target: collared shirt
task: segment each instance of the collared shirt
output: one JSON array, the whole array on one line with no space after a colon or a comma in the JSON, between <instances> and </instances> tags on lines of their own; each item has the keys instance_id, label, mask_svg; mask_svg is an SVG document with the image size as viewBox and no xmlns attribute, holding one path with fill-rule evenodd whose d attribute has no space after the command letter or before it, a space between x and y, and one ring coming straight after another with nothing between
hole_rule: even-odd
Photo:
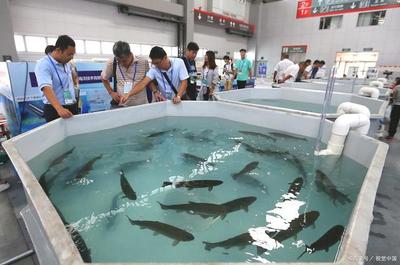
<instances>
[{"instance_id":1,"label":"collared shirt","mask_svg":"<svg viewBox=\"0 0 400 265\"><path fill-rule=\"evenodd\" d=\"M165 71L178 93L181 83L185 80L189 78L189 76L186 67L182 59L178 58L169 58L171 66L167 71L160 69L156 67L151 67L146 76L152 80L156 80L161 93L169 99L172 99L175 95L175 94L165 77L162 75Z\"/></svg>"},{"instance_id":2,"label":"collared shirt","mask_svg":"<svg viewBox=\"0 0 400 265\"><path fill-rule=\"evenodd\" d=\"M288 68L289 67L294 64L291 60L285 58L279 62L277 64L274 69L277 73L276 77L276 81L281 80L283 80L285 76L285 72Z\"/></svg>"},{"instance_id":3,"label":"collared shirt","mask_svg":"<svg viewBox=\"0 0 400 265\"><path fill-rule=\"evenodd\" d=\"M116 68L117 88L117 92L120 96L124 94L124 88L125 82L129 82L135 85L139 82L144 78L146 73L149 69L149 65L148 61L143 58L139 56L134 56L134 61L127 68L118 64L117 64ZM144 89L136 95L129 98L127 102L123 105L128 106L133 106L148 103L146 90ZM110 59L107 63L101 74L101 78L104 80L109 80L113 75L113 59ZM136 74L134 73L136 69Z\"/></svg>"},{"instance_id":4,"label":"collared shirt","mask_svg":"<svg viewBox=\"0 0 400 265\"><path fill-rule=\"evenodd\" d=\"M294 64L290 66L289 66L285 72L285 77L287 76L291 76L289 77L291 78L286 81L293 81L293 83L296 79L298 75L300 67L299 68L299 64Z\"/></svg>"},{"instance_id":5,"label":"collared shirt","mask_svg":"<svg viewBox=\"0 0 400 265\"><path fill-rule=\"evenodd\" d=\"M64 98L64 90L69 90L71 95L72 99L75 100L75 94L73 82L72 77L72 70L70 64L63 64L56 61L49 53L48 57L47 55L38 61L35 67L35 74L37 79L38 85L42 95L42 100L44 104L50 104L50 103L44 94L42 89L47 86L52 87L53 90L60 104L66 105Z\"/></svg>"},{"instance_id":6,"label":"collared shirt","mask_svg":"<svg viewBox=\"0 0 400 265\"><path fill-rule=\"evenodd\" d=\"M235 62L235 68L236 68L238 73L237 76L237 80L242 81L247 81L249 77L249 73L251 68L252 68L252 64L251 61L246 58L244 59L242 59Z\"/></svg>"}]
</instances>

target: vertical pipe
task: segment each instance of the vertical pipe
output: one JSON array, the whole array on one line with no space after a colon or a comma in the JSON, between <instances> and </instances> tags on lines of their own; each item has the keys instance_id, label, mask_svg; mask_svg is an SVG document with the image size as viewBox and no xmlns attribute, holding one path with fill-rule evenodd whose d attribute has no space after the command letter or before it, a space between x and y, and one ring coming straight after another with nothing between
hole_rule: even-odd
<instances>
[{"instance_id":1,"label":"vertical pipe","mask_svg":"<svg viewBox=\"0 0 400 265\"><path fill-rule=\"evenodd\" d=\"M315 149L315 153L318 153L320 150L321 141L323 133L324 126L324 122L326 118L326 113L331 101L333 89L334 88L336 68L334 67L333 66L330 72L328 81L325 94L323 108L322 110L318 133L316 140Z\"/></svg>"}]
</instances>

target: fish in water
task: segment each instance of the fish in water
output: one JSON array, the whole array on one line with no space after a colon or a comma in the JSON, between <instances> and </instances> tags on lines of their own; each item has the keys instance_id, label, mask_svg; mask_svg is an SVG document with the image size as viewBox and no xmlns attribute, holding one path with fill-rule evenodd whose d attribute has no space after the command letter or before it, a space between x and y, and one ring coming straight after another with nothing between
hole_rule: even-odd
<instances>
[{"instance_id":1,"label":"fish in water","mask_svg":"<svg viewBox=\"0 0 400 265\"><path fill-rule=\"evenodd\" d=\"M197 164L202 163L208 162L206 161L208 160L201 157L188 153L182 153L181 155L185 160L192 161L192 162ZM207 164L214 165L214 163L213 163L209 163Z\"/></svg>"},{"instance_id":2,"label":"fish in water","mask_svg":"<svg viewBox=\"0 0 400 265\"><path fill-rule=\"evenodd\" d=\"M289 134L283 133L273 132L268 133L276 137L281 138L291 139L298 140L307 141L307 139L303 137L300 137Z\"/></svg>"},{"instance_id":3,"label":"fish in water","mask_svg":"<svg viewBox=\"0 0 400 265\"><path fill-rule=\"evenodd\" d=\"M198 215L204 218L208 218L210 217L214 218L221 217L221 219L224 219L227 213L227 210L225 206L220 204L204 203L200 203L189 201L189 203L187 204L165 205L159 202L158 202L161 207L161 209L168 210L174 210L178 212L182 212L183 211L192 214Z\"/></svg>"},{"instance_id":4,"label":"fish in water","mask_svg":"<svg viewBox=\"0 0 400 265\"><path fill-rule=\"evenodd\" d=\"M174 226L164 223L156 221L149 221L133 220L131 219L127 216L128 219L131 224L139 226L142 229L148 229L154 231L154 234L161 234L174 240L173 245L174 246L176 246L179 242L184 241L190 241L194 240L194 236L190 233L184 230Z\"/></svg>"},{"instance_id":5,"label":"fish in water","mask_svg":"<svg viewBox=\"0 0 400 265\"><path fill-rule=\"evenodd\" d=\"M316 241L309 246L307 244L305 251L296 259L300 259L306 252L310 252L308 253L311 254L317 251L324 250L328 253L329 248L341 240L344 231L344 227L341 225L336 225L329 230L321 237Z\"/></svg>"},{"instance_id":6,"label":"fish in water","mask_svg":"<svg viewBox=\"0 0 400 265\"><path fill-rule=\"evenodd\" d=\"M38 181L46 195L49 196L48 183L47 185L46 174L48 173L49 169L48 169L40 176Z\"/></svg>"},{"instance_id":7,"label":"fish in water","mask_svg":"<svg viewBox=\"0 0 400 265\"><path fill-rule=\"evenodd\" d=\"M172 132L176 131L176 129L170 129L168 130L162 131L154 133L151 134L146 137L151 138L153 138L162 136L166 134L168 134Z\"/></svg>"},{"instance_id":8,"label":"fish in water","mask_svg":"<svg viewBox=\"0 0 400 265\"><path fill-rule=\"evenodd\" d=\"M314 225L315 221L319 218L320 214L318 211L311 211L299 215L299 216L291 221L289 225L289 228L285 230L281 230L277 232L266 232L267 235L276 240L280 242L281 242L292 237L296 237L297 234L304 229L310 226L310 225Z\"/></svg>"},{"instance_id":9,"label":"fish in water","mask_svg":"<svg viewBox=\"0 0 400 265\"><path fill-rule=\"evenodd\" d=\"M94 163L98 160L102 158L103 154L100 155L92 159L85 164L79 171L75 178L77 180L81 179L87 175L93 168Z\"/></svg>"},{"instance_id":10,"label":"fish in water","mask_svg":"<svg viewBox=\"0 0 400 265\"><path fill-rule=\"evenodd\" d=\"M124 197L125 197L131 200L136 200L137 198L137 196L131 185L129 183L125 176L125 175L122 169L121 168L120 175L120 183L122 192L124 193Z\"/></svg>"},{"instance_id":11,"label":"fish in water","mask_svg":"<svg viewBox=\"0 0 400 265\"><path fill-rule=\"evenodd\" d=\"M226 209L227 213L229 213L240 210L245 210L243 211L248 212L248 207L257 200L257 198L253 196L248 196L250 197L244 197L233 200L222 204Z\"/></svg>"},{"instance_id":12,"label":"fish in water","mask_svg":"<svg viewBox=\"0 0 400 265\"><path fill-rule=\"evenodd\" d=\"M233 179L235 179L242 175L250 173L250 172L256 168L257 168L257 167L259 163L258 161L254 161L248 164L240 171L236 173L232 174Z\"/></svg>"},{"instance_id":13,"label":"fish in water","mask_svg":"<svg viewBox=\"0 0 400 265\"><path fill-rule=\"evenodd\" d=\"M191 190L195 188L208 188L209 192L210 191L214 188L212 187L220 185L224 182L223 181L217 180L193 180L189 181L169 182L164 182L162 186L163 187L171 185L173 185L177 188L185 187L186 188L189 190Z\"/></svg>"},{"instance_id":14,"label":"fish in water","mask_svg":"<svg viewBox=\"0 0 400 265\"><path fill-rule=\"evenodd\" d=\"M73 148L62 154L51 162L49 166L50 169L52 167L59 164L74 151L75 147L73 147Z\"/></svg>"},{"instance_id":15,"label":"fish in water","mask_svg":"<svg viewBox=\"0 0 400 265\"><path fill-rule=\"evenodd\" d=\"M244 176L239 176L235 178L235 180L246 185L248 185L254 187L259 187L264 192L268 192L268 187L263 183L259 180L251 176L247 175L242 175Z\"/></svg>"},{"instance_id":16,"label":"fish in water","mask_svg":"<svg viewBox=\"0 0 400 265\"><path fill-rule=\"evenodd\" d=\"M118 201L120 197L123 193L124 192L122 192L115 194L112 200L110 210L109 209L110 215L108 216L107 229L109 229L114 225L115 221L115 220L117 216L116 214L111 214L111 211L116 210L118 206Z\"/></svg>"},{"instance_id":17,"label":"fish in water","mask_svg":"<svg viewBox=\"0 0 400 265\"><path fill-rule=\"evenodd\" d=\"M248 131L239 131L240 133L252 136L262 137L266 139L271 140L275 142L277 139L275 137L265 134L256 132Z\"/></svg>"},{"instance_id":18,"label":"fish in water","mask_svg":"<svg viewBox=\"0 0 400 265\"><path fill-rule=\"evenodd\" d=\"M292 156L286 160L288 161L294 165L300 172L302 176L305 181L307 180L307 173L304 167L302 162L301 162L299 158L294 155L290 155Z\"/></svg>"},{"instance_id":19,"label":"fish in water","mask_svg":"<svg viewBox=\"0 0 400 265\"><path fill-rule=\"evenodd\" d=\"M53 205L57 212L64 225L64 226L68 227L67 231L69 232L71 237L77 248L81 256L83 261L87 263L91 263L92 262L91 255L91 251L87 246L84 240L80 234L78 230L77 230L68 223L63 215L59 209L53 203Z\"/></svg>"},{"instance_id":20,"label":"fish in water","mask_svg":"<svg viewBox=\"0 0 400 265\"><path fill-rule=\"evenodd\" d=\"M302 187L304 182L303 178L299 177L300 178L296 178L290 185L289 190L288 188L288 193L291 193L296 196L300 191Z\"/></svg>"},{"instance_id":21,"label":"fish in water","mask_svg":"<svg viewBox=\"0 0 400 265\"><path fill-rule=\"evenodd\" d=\"M212 243L204 241L201 243L205 244L205 249L209 251L217 247L221 247L225 249L228 249L234 247L239 247L240 250L244 249L246 246L251 245L254 241L254 240L248 232L247 232L219 242Z\"/></svg>"},{"instance_id":22,"label":"fish in water","mask_svg":"<svg viewBox=\"0 0 400 265\"><path fill-rule=\"evenodd\" d=\"M281 158L285 158L288 154L289 155L291 154L287 151L283 151L270 149L261 149L254 147L249 144L246 143L239 140L235 140L236 143L238 143L242 144L245 149L249 152L256 154L258 154L270 156L276 156Z\"/></svg>"},{"instance_id":23,"label":"fish in water","mask_svg":"<svg viewBox=\"0 0 400 265\"><path fill-rule=\"evenodd\" d=\"M131 161L120 164L120 168L121 168L126 171L129 171L134 169L139 166L149 162L152 160L151 159L145 160Z\"/></svg>"},{"instance_id":24,"label":"fish in water","mask_svg":"<svg viewBox=\"0 0 400 265\"><path fill-rule=\"evenodd\" d=\"M185 135L184 133L184 138L186 138L188 140L196 142L201 142L214 143L216 142L212 139L206 136L203 135L205 134L196 135L193 133L186 133Z\"/></svg>"},{"instance_id":25,"label":"fish in water","mask_svg":"<svg viewBox=\"0 0 400 265\"><path fill-rule=\"evenodd\" d=\"M339 201L343 206L346 202L350 203L352 201L347 197L349 196L337 190L336 186L333 183L322 171L318 170L316 172L316 178L315 183L319 191L321 191L321 190L327 194L333 201L334 205L336 205L336 201Z\"/></svg>"}]
</instances>

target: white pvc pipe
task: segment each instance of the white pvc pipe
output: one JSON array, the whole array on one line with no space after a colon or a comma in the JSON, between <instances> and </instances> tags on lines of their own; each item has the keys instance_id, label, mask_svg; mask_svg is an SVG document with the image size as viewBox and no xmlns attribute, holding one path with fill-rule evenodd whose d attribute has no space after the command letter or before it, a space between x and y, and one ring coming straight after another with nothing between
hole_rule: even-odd
<instances>
[{"instance_id":1,"label":"white pvc pipe","mask_svg":"<svg viewBox=\"0 0 400 265\"><path fill-rule=\"evenodd\" d=\"M384 83L380 81L371 81L369 84L369 86L380 88L383 88L384 87Z\"/></svg>"},{"instance_id":2,"label":"white pvc pipe","mask_svg":"<svg viewBox=\"0 0 400 265\"><path fill-rule=\"evenodd\" d=\"M337 114L341 115L346 114L362 114L370 118L370 112L369 108L363 105L350 102L344 102L340 104L337 109Z\"/></svg>"},{"instance_id":3,"label":"white pvc pipe","mask_svg":"<svg viewBox=\"0 0 400 265\"><path fill-rule=\"evenodd\" d=\"M367 134L370 126L370 122L369 117L363 114L343 114L336 119L332 129L331 137L328 143L327 149L321 151L316 153L316 155L341 155L343 151L346 138L350 130L354 131L363 135Z\"/></svg>"},{"instance_id":4,"label":"white pvc pipe","mask_svg":"<svg viewBox=\"0 0 400 265\"><path fill-rule=\"evenodd\" d=\"M385 78L377 78L377 81L379 81L385 84L389 81Z\"/></svg>"},{"instance_id":5,"label":"white pvc pipe","mask_svg":"<svg viewBox=\"0 0 400 265\"><path fill-rule=\"evenodd\" d=\"M379 98L380 92L378 88L370 86L365 86L367 87L362 87L358 92L359 95L364 96L370 97L375 99Z\"/></svg>"}]
</instances>

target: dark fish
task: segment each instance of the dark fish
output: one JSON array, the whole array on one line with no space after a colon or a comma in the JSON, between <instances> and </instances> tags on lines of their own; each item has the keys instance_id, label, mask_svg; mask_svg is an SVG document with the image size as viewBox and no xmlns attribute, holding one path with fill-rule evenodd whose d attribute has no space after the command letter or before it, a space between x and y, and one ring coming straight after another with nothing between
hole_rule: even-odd
<instances>
[{"instance_id":1,"label":"dark fish","mask_svg":"<svg viewBox=\"0 0 400 265\"><path fill-rule=\"evenodd\" d=\"M194 240L194 236L188 232L177 227L164 223L163 223L156 221L146 221L134 220L130 219L127 215L127 217L129 221L132 225L137 225L142 229L148 229L154 231L155 235L157 234L161 234L174 240L173 245L174 246L178 244L179 242L184 241L190 241Z\"/></svg>"},{"instance_id":2,"label":"dark fish","mask_svg":"<svg viewBox=\"0 0 400 265\"><path fill-rule=\"evenodd\" d=\"M198 203L190 201L189 202L188 204L165 205L159 202L161 209L168 210L174 210L178 212L182 212L183 211L192 214L198 215L204 218L208 218L210 217L214 218L221 217L221 219L224 219L227 213L227 210L225 206L220 204L204 203Z\"/></svg>"},{"instance_id":3,"label":"dark fish","mask_svg":"<svg viewBox=\"0 0 400 265\"><path fill-rule=\"evenodd\" d=\"M64 226L68 227L67 230L69 233L81 256L83 261L87 263L91 263L92 262L91 255L91 250L87 247L86 243L80 234L78 230L77 230L68 223L63 215L59 209L53 203L53 205L57 212L64 225Z\"/></svg>"},{"instance_id":4,"label":"dark fish","mask_svg":"<svg viewBox=\"0 0 400 265\"><path fill-rule=\"evenodd\" d=\"M40 176L38 181L46 195L49 196L49 193L48 186L46 178L46 174L49 172L50 168L48 169Z\"/></svg>"},{"instance_id":5,"label":"dark fish","mask_svg":"<svg viewBox=\"0 0 400 265\"><path fill-rule=\"evenodd\" d=\"M199 164L197 163L202 163L207 162L207 159L205 159L201 157L188 153L181 153L181 156L185 159L193 162L194 163ZM208 163L211 164L213 163Z\"/></svg>"},{"instance_id":6,"label":"dark fish","mask_svg":"<svg viewBox=\"0 0 400 265\"><path fill-rule=\"evenodd\" d=\"M256 154L258 154L270 156L276 156L282 158L286 158L287 155L290 155L290 153L286 151L277 150L269 149L261 149L254 147L249 144L246 143L239 140L235 140L236 143L241 143L244 148L249 152Z\"/></svg>"},{"instance_id":7,"label":"dark fish","mask_svg":"<svg viewBox=\"0 0 400 265\"><path fill-rule=\"evenodd\" d=\"M322 171L318 170L316 172L316 178L315 183L318 189L321 190L327 194L333 201L334 205L336 205L336 200L338 200L343 206L346 202L350 203L351 201L346 194L342 193L343 192L338 191L336 187L332 182Z\"/></svg>"},{"instance_id":8,"label":"dark fish","mask_svg":"<svg viewBox=\"0 0 400 265\"><path fill-rule=\"evenodd\" d=\"M136 161L133 161L127 162L120 164L120 168L121 168L126 171L129 171L135 169L137 167L146 163L151 160L140 160Z\"/></svg>"},{"instance_id":9,"label":"dark fish","mask_svg":"<svg viewBox=\"0 0 400 265\"><path fill-rule=\"evenodd\" d=\"M151 138L162 136L166 134L170 133L174 131L176 131L176 129L170 129L168 130L162 131L154 133L151 134L146 137Z\"/></svg>"},{"instance_id":10,"label":"dark fish","mask_svg":"<svg viewBox=\"0 0 400 265\"><path fill-rule=\"evenodd\" d=\"M177 188L185 187L186 188L189 190L191 190L194 188L208 188L209 192L210 191L214 188L212 187L220 185L224 182L223 181L217 180L190 180L192 181L188 181L172 182L164 182L162 186L163 187L171 185L173 185Z\"/></svg>"},{"instance_id":11,"label":"dark fish","mask_svg":"<svg viewBox=\"0 0 400 265\"><path fill-rule=\"evenodd\" d=\"M239 131L240 133L253 136L262 137L266 139L271 140L275 142L277 140L276 138L266 134L256 132L248 131Z\"/></svg>"},{"instance_id":12,"label":"dark fish","mask_svg":"<svg viewBox=\"0 0 400 265\"><path fill-rule=\"evenodd\" d=\"M248 164L240 171L236 173L232 174L233 179L237 179L236 178L245 174L249 173L256 168L257 168L257 167L259 163L258 161L254 161Z\"/></svg>"},{"instance_id":13,"label":"dark fish","mask_svg":"<svg viewBox=\"0 0 400 265\"><path fill-rule=\"evenodd\" d=\"M239 247L240 250L244 249L246 246L251 245L254 241L254 240L248 232L246 232L231 238L227 239L223 241L212 243L203 241L202 243L205 244L205 249L209 251L217 247L221 247L225 249L228 249L234 247Z\"/></svg>"},{"instance_id":14,"label":"dark fish","mask_svg":"<svg viewBox=\"0 0 400 265\"><path fill-rule=\"evenodd\" d=\"M117 194L113 197L111 204L110 211L111 214L111 211L117 209L118 205L118 200L123 193L121 192ZM108 217L107 228L107 229L111 228L114 225L115 221L117 215L111 215Z\"/></svg>"},{"instance_id":15,"label":"dark fish","mask_svg":"<svg viewBox=\"0 0 400 265\"><path fill-rule=\"evenodd\" d=\"M337 243L339 241L340 241L344 231L344 227L341 225L337 225L333 227L328 231L320 238L309 246L307 244L305 251L296 259L300 259L306 252L310 252L308 253L311 254L317 251L323 250L328 251L330 247Z\"/></svg>"},{"instance_id":16,"label":"dark fish","mask_svg":"<svg viewBox=\"0 0 400 265\"><path fill-rule=\"evenodd\" d=\"M74 151L75 147L73 147L73 148L62 154L51 162L49 166L49 168L50 168L58 164L59 164Z\"/></svg>"},{"instance_id":17,"label":"dark fish","mask_svg":"<svg viewBox=\"0 0 400 265\"><path fill-rule=\"evenodd\" d=\"M267 192L268 192L268 187L263 183L259 180L251 176L247 175L242 175L237 177L236 176L235 180L246 185L250 185L249 186L261 188L262 191Z\"/></svg>"},{"instance_id":18,"label":"dark fish","mask_svg":"<svg viewBox=\"0 0 400 265\"><path fill-rule=\"evenodd\" d=\"M248 208L252 203L256 201L257 198L252 196L248 197L244 197L227 202L223 204L222 204L226 209L227 213L229 213L240 210L245 210L243 211L248 212Z\"/></svg>"},{"instance_id":19,"label":"dark fish","mask_svg":"<svg viewBox=\"0 0 400 265\"><path fill-rule=\"evenodd\" d=\"M268 133L271 134L276 137L280 138L284 138L291 139L307 141L307 139L303 137L300 137L289 134L283 133L273 132Z\"/></svg>"},{"instance_id":20,"label":"dark fish","mask_svg":"<svg viewBox=\"0 0 400 265\"><path fill-rule=\"evenodd\" d=\"M306 181L307 177L307 173L304 167L302 162L301 162L299 158L298 159L295 155L291 155L291 158L288 158L287 161L288 161L294 165L300 172L304 180Z\"/></svg>"},{"instance_id":21,"label":"dark fish","mask_svg":"<svg viewBox=\"0 0 400 265\"><path fill-rule=\"evenodd\" d=\"M103 154L100 155L92 159L85 164L79 171L75 178L77 180L82 178L86 176L93 168L94 163L98 160L102 158Z\"/></svg>"},{"instance_id":22,"label":"dark fish","mask_svg":"<svg viewBox=\"0 0 400 265\"><path fill-rule=\"evenodd\" d=\"M185 135L184 133L184 138L186 138L188 140L196 142L200 142L215 143L215 141L208 137L203 134L196 135L193 133L186 133Z\"/></svg>"},{"instance_id":23,"label":"dark fish","mask_svg":"<svg viewBox=\"0 0 400 265\"><path fill-rule=\"evenodd\" d=\"M299 216L291 221L288 229L279 231L280 232L266 232L270 237L280 242L281 242L292 237L296 237L297 234L304 229L311 225L313 225L318 218L320 214L318 211L311 211L299 215Z\"/></svg>"},{"instance_id":24,"label":"dark fish","mask_svg":"<svg viewBox=\"0 0 400 265\"><path fill-rule=\"evenodd\" d=\"M299 178L301 177L297 178L290 184L289 190L288 188L288 193L292 193L293 195L297 195L300 191L302 187L304 182L303 178Z\"/></svg>"},{"instance_id":25,"label":"dark fish","mask_svg":"<svg viewBox=\"0 0 400 265\"><path fill-rule=\"evenodd\" d=\"M131 200L136 200L137 198L136 194L132 187L129 183L124 174L123 170L121 170L120 173L120 181L121 189L125 196L123 196Z\"/></svg>"}]
</instances>

